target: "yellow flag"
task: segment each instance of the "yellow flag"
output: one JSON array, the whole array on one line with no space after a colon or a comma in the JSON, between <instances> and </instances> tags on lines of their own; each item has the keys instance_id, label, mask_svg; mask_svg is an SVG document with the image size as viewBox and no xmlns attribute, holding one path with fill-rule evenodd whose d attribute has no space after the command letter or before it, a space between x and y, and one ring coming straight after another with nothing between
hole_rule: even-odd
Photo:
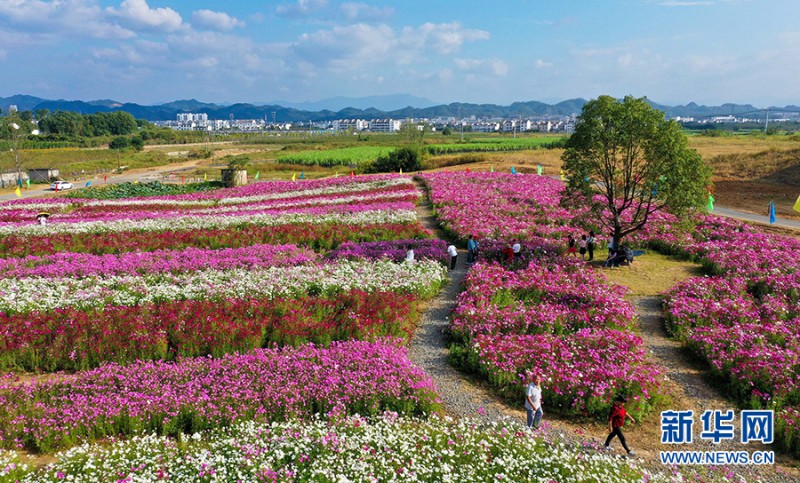
<instances>
[{"instance_id":1,"label":"yellow flag","mask_svg":"<svg viewBox=\"0 0 800 483\"><path fill-rule=\"evenodd\" d=\"M296 182L296 173L293 173L292 178L293 183L295 180Z\"/></svg>"},{"instance_id":2,"label":"yellow flag","mask_svg":"<svg viewBox=\"0 0 800 483\"><path fill-rule=\"evenodd\" d=\"M566 179L566 177L563 170L564 169L560 170L560 176L562 181L565 181Z\"/></svg>"},{"instance_id":3,"label":"yellow flag","mask_svg":"<svg viewBox=\"0 0 800 483\"><path fill-rule=\"evenodd\" d=\"M204 181L207 181L207 173L204 173Z\"/></svg>"},{"instance_id":4,"label":"yellow flag","mask_svg":"<svg viewBox=\"0 0 800 483\"><path fill-rule=\"evenodd\" d=\"M21 198L22 196L21 190L19 186L18 185L15 191L16 196Z\"/></svg>"},{"instance_id":5,"label":"yellow flag","mask_svg":"<svg viewBox=\"0 0 800 483\"><path fill-rule=\"evenodd\" d=\"M134 180L133 184L139 184L139 180L137 179L138 180Z\"/></svg>"},{"instance_id":6,"label":"yellow flag","mask_svg":"<svg viewBox=\"0 0 800 483\"><path fill-rule=\"evenodd\" d=\"M403 172L401 167L399 173L400 174L404 173Z\"/></svg>"},{"instance_id":7,"label":"yellow flag","mask_svg":"<svg viewBox=\"0 0 800 483\"><path fill-rule=\"evenodd\" d=\"M800 196L799 196L796 202L793 207L794 210L798 212L800 212Z\"/></svg>"}]
</instances>

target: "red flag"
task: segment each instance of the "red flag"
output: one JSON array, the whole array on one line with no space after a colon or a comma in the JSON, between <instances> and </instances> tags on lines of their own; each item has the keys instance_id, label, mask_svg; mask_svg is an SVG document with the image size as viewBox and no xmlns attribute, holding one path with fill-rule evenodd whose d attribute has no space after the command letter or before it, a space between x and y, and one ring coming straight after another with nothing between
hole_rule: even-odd
<instances>
[{"instance_id":1,"label":"red flag","mask_svg":"<svg viewBox=\"0 0 800 483\"><path fill-rule=\"evenodd\" d=\"M182 176L181 179L182 184L185 184L185 176Z\"/></svg>"},{"instance_id":2,"label":"red flag","mask_svg":"<svg viewBox=\"0 0 800 483\"><path fill-rule=\"evenodd\" d=\"M61 186L57 183L55 186L55 192L56 194L59 190L59 186Z\"/></svg>"},{"instance_id":3,"label":"red flag","mask_svg":"<svg viewBox=\"0 0 800 483\"><path fill-rule=\"evenodd\" d=\"M104 175L104 183L107 183L107 175Z\"/></svg>"},{"instance_id":4,"label":"red flag","mask_svg":"<svg viewBox=\"0 0 800 483\"><path fill-rule=\"evenodd\" d=\"M468 168L466 168L466 172L469 173L470 171L470 169Z\"/></svg>"},{"instance_id":5,"label":"red flag","mask_svg":"<svg viewBox=\"0 0 800 483\"><path fill-rule=\"evenodd\" d=\"M351 177L354 177L354 173L352 170L349 176Z\"/></svg>"}]
</instances>

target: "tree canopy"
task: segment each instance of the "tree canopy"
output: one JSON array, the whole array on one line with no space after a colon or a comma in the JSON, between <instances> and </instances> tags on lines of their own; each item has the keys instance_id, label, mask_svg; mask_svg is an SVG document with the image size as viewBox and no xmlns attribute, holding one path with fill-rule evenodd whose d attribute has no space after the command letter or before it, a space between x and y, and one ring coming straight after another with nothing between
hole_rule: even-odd
<instances>
[{"instance_id":1,"label":"tree canopy","mask_svg":"<svg viewBox=\"0 0 800 483\"><path fill-rule=\"evenodd\" d=\"M58 111L39 120L39 128L45 134L57 134L69 136L84 136L127 135L137 131L138 127L135 118L129 113L122 111L118 111L107 113L100 112L88 115L65 111Z\"/></svg>"},{"instance_id":2,"label":"tree canopy","mask_svg":"<svg viewBox=\"0 0 800 483\"><path fill-rule=\"evenodd\" d=\"M644 227L653 213L664 209L678 215L705 206L711 171L696 151L688 147L688 142L679 123L665 119L664 113L655 109L643 98L626 97L620 101L608 96L602 96L585 104L577 122L575 131L566 143L566 149L562 157L564 174L567 179L567 201L589 206L596 222L612 234L618 247L622 238Z\"/></svg>"}]
</instances>

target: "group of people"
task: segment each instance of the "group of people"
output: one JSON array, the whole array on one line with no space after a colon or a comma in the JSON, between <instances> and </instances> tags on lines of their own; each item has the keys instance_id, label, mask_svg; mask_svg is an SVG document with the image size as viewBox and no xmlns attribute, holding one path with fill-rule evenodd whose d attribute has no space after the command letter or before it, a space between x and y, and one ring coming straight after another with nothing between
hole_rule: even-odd
<instances>
[{"instance_id":1,"label":"group of people","mask_svg":"<svg viewBox=\"0 0 800 483\"><path fill-rule=\"evenodd\" d=\"M568 235L567 244L567 256L571 256L577 258L580 253L580 260L590 261L594 261L594 251L596 246L595 235L594 231L589 231L588 235L585 234L581 236L580 240L576 240L572 235ZM586 257L588 253L588 260Z\"/></svg>"},{"instance_id":2,"label":"group of people","mask_svg":"<svg viewBox=\"0 0 800 483\"><path fill-rule=\"evenodd\" d=\"M635 424L635 419L627 412L624 405L628 400L623 396L616 397L610 410L608 419L609 425L609 433L605 441L604 446L604 450L611 450L611 443L613 438L617 437L629 457L636 455L628 446L622 428L628 418ZM525 407L527 415L527 428L535 430L539 428L543 415L543 410L542 391L541 384L542 380L540 374L535 374L530 377L525 392Z\"/></svg>"},{"instance_id":3,"label":"group of people","mask_svg":"<svg viewBox=\"0 0 800 483\"><path fill-rule=\"evenodd\" d=\"M476 260L479 249L479 241L471 234L469 234L467 242L467 259L466 261L467 265L473 264ZM447 254L449 257L449 269L454 271L457 261L458 255L458 251L454 243L448 243L447 249Z\"/></svg>"},{"instance_id":4,"label":"group of people","mask_svg":"<svg viewBox=\"0 0 800 483\"><path fill-rule=\"evenodd\" d=\"M520 259L522 252L522 247L519 239L514 239L503 248L502 253L504 257L504 261L508 263L512 263L516 259Z\"/></svg>"}]
</instances>

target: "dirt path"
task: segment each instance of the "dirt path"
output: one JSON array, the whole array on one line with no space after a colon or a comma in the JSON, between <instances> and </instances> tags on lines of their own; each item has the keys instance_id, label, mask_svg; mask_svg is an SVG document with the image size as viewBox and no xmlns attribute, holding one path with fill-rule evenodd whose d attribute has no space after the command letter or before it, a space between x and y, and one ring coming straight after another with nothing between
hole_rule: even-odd
<instances>
[{"instance_id":1,"label":"dirt path","mask_svg":"<svg viewBox=\"0 0 800 483\"><path fill-rule=\"evenodd\" d=\"M455 417L469 417L492 420L508 416L524 424L525 413L521 405L515 408L495 397L483 382L455 370L447 361L448 347L447 330L450 312L456 307L456 299L467 270L464 250L460 250L456 269L450 272L450 282L428 306L409 348L409 358L432 377L439 388L445 413ZM677 450L718 451L770 450L774 448L750 444L744 446L736 441L715 445L698 437L702 427L699 417L706 409L721 410L736 409L734 405L722 396L703 379L703 366L692 360L679 343L667 337L661 312L661 298L654 296L639 296L630 298L638 313L642 339L656 361L666 371L665 390L672 397L671 410L693 410L695 415L694 441L691 446L671 448ZM599 447L607 433L607 426L603 422L583 421L561 418L548 414L545 402L545 416L542 433L547 440L560 440L578 444ZM636 452L640 463L652 471L660 472L668 469L659 462L659 452L668 449L660 441L661 435L659 414L652 414L644 421L625 430L629 443ZM800 471L793 467L794 460L778 455L779 463L774 466L747 466L734 468L732 473L744 477L748 481L770 481L779 482L800 481ZM428 200L416 209L421 223L440 238L447 239L433 216ZM620 453L619 442L614 442L615 454Z\"/></svg>"}]
</instances>

